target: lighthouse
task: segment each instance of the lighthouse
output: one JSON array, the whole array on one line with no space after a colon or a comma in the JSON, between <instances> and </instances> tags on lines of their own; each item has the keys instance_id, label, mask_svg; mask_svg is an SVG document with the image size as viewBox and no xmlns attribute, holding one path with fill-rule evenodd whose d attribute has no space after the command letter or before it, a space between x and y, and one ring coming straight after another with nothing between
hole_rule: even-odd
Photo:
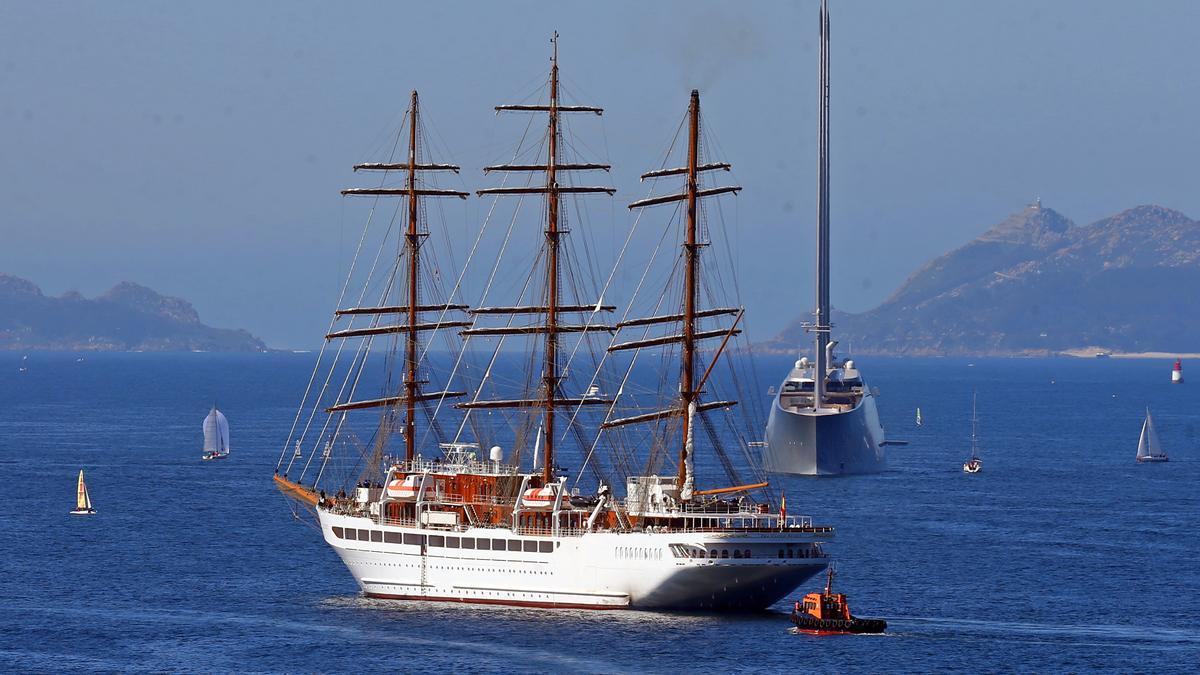
<instances>
[{"instance_id":1,"label":"lighthouse","mask_svg":"<svg viewBox=\"0 0 1200 675\"><path fill-rule=\"evenodd\" d=\"M1175 362L1171 376L1171 382L1176 384L1183 383L1182 367L1180 358L1177 358L1176 362Z\"/></svg>"}]
</instances>

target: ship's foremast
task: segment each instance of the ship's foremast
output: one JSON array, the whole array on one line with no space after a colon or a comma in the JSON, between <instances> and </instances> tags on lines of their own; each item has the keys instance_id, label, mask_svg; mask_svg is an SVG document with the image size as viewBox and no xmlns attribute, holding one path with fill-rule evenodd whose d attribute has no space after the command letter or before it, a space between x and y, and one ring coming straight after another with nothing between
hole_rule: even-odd
<instances>
[{"instance_id":1,"label":"ship's foremast","mask_svg":"<svg viewBox=\"0 0 1200 675\"><path fill-rule=\"evenodd\" d=\"M402 406L405 412L403 426L406 460L412 461L416 454L416 406L420 401L463 396L465 392L442 391L430 393L422 392L421 385L425 383L419 376L420 333L441 328L469 326L469 321L444 321L446 311L467 309L466 305L452 304L423 304L420 292L421 246L428 233L421 220L421 199L428 197L455 197L466 200L467 192L420 187L420 176L423 172L442 171L460 172L458 165L422 163L420 159L419 95L415 89L410 96L407 161L403 163L374 163L358 164L353 167L355 171L404 172L405 180L404 188L353 188L342 190L343 196L406 197L407 215L403 249L406 304L374 307L357 307L337 310L336 316L370 315L374 317L371 328L336 331L327 335L326 339L374 336L401 333L404 338L404 368L401 395L368 400L340 402L326 409L330 414L368 408ZM379 317L390 315L404 315L405 322L389 326L378 326ZM422 312L438 312L437 320L422 323Z\"/></svg>"}]
</instances>

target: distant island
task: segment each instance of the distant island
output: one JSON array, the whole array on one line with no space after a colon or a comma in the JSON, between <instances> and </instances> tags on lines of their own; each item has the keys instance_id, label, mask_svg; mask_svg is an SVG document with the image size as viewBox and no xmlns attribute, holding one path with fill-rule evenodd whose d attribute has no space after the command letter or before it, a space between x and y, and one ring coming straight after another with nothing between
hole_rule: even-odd
<instances>
[{"instance_id":1,"label":"distant island","mask_svg":"<svg viewBox=\"0 0 1200 675\"><path fill-rule=\"evenodd\" d=\"M0 273L0 349L13 350L114 351L217 351L236 352L267 351L267 345L247 331L215 328L203 324L191 304L181 299L162 295L146 287L130 282L120 283L99 297L88 299L72 291L59 297L46 296L32 281Z\"/></svg>"},{"instance_id":2,"label":"distant island","mask_svg":"<svg viewBox=\"0 0 1200 675\"><path fill-rule=\"evenodd\" d=\"M1026 356L1160 353L1172 354L1200 353L1200 223L1177 211L1154 205L1138 206L1083 227L1038 202L1004 220L973 241L924 265L880 306L860 314L834 312L835 335L841 342L840 354L849 346L855 354L898 355ZM762 347L769 352L794 353L809 341L801 324L810 317L800 317Z\"/></svg>"}]
</instances>

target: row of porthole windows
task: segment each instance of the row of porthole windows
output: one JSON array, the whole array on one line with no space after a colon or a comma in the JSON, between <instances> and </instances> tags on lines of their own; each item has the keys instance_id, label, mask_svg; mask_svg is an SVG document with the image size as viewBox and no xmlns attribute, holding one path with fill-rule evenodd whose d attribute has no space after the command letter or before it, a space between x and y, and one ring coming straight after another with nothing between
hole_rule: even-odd
<instances>
[{"instance_id":1,"label":"row of porthole windows","mask_svg":"<svg viewBox=\"0 0 1200 675\"><path fill-rule=\"evenodd\" d=\"M662 557L662 551L658 549L638 547L616 547L615 552L616 558L621 559L646 560L660 560Z\"/></svg>"},{"instance_id":2,"label":"row of porthole windows","mask_svg":"<svg viewBox=\"0 0 1200 675\"><path fill-rule=\"evenodd\" d=\"M722 549L719 551L716 549L709 549L709 559L724 558L731 558L731 552L727 549ZM737 559L744 558L750 558L752 557L750 549L740 550L732 550L732 557Z\"/></svg>"},{"instance_id":3,"label":"row of porthole windows","mask_svg":"<svg viewBox=\"0 0 1200 675\"><path fill-rule=\"evenodd\" d=\"M377 542L457 549L502 551L534 553L551 553L557 548L559 542L546 541L463 537L436 535L423 535L386 531L336 527L332 528L335 536L344 540Z\"/></svg>"}]
</instances>

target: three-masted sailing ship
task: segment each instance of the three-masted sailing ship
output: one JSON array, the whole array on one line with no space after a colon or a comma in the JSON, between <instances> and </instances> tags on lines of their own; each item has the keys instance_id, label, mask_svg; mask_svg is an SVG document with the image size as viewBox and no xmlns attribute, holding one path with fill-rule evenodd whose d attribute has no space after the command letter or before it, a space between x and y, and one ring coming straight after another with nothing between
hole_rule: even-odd
<instances>
[{"instance_id":1,"label":"three-masted sailing ship","mask_svg":"<svg viewBox=\"0 0 1200 675\"><path fill-rule=\"evenodd\" d=\"M703 201L741 188L706 184L704 177L731 170L729 164L704 160L699 95L694 91L680 131L685 162L645 173L642 180L683 180L682 190L630 203L632 211L661 205L674 207L673 226L664 227L628 307L616 321L617 304L604 304L616 272L603 281L588 241L590 227L577 202L586 195L613 195L612 187L576 184L578 172L609 172L610 166L576 157L586 145L566 128L570 117L603 114L599 107L563 103L556 40L548 79L534 102L497 106L495 111L542 114L546 131L523 140L510 161L483 169L507 177L501 185L478 190L480 196L496 195L490 214L515 203L512 216L490 240L484 233L438 254L466 255L453 281L434 263L426 197L469 197L466 191L435 187L433 179L460 167L428 162L416 91L396 141L408 147L405 160L357 165L355 170L385 173L379 187L345 190L345 195L401 198L393 220L403 222L403 235L379 248L356 301L343 295L276 470L275 483L298 504L314 510L325 540L340 556L366 595L373 597L579 608L760 609L777 601L828 565L821 543L833 530L770 507L771 495L749 448L761 432L761 416L736 432L723 431L738 402L719 393L729 387L742 308L711 303L730 283L704 275L702 252L711 245ZM730 486L706 488L699 475L704 467L725 468ZM516 226L531 210L524 200L536 201L536 247ZM471 272L483 278L478 303L464 303L463 282ZM355 398L363 383L382 372L382 396ZM356 426L351 416L366 409L380 412L372 427ZM635 316L632 308L638 298L648 298L649 316ZM444 353L429 349L434 333L447 338ZM387 341L382 360L371 355L372 344ZM734 460L739 453L751 463L739 471ZM631 233L617 261L629 257ZM575 472L561 465L568 459L581 463ZM655 260L671 269L654 275Z\"/></svg>"}]
</instances>

